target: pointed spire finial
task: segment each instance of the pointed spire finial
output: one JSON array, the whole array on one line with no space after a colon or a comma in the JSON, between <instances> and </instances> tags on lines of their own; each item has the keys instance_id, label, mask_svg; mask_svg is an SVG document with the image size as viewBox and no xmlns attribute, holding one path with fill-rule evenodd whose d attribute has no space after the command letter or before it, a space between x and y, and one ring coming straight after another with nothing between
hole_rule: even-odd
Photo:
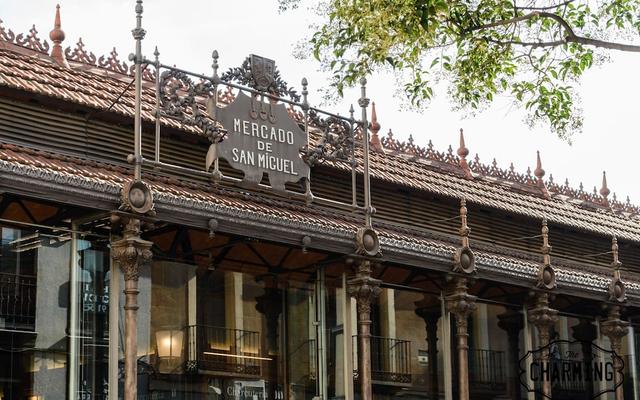
<instances>
[{"instance_id":1,"label":"pointed spire finial","mask_svg":"<svg viewBox=\"0 0 640 400\"><path fill-rule=\"evenodd\" d=\"M550 199L550 196L543 178L545 174L545 170L542 168L542 164L540 155L540 151L537 151L536 162L536 167L534 171L534 175L536 178L536 184L542 192L545 198Z\"/></svg>"},{"instance_id":2,"label":"pointed spire finial","mask_svg":"<svg viewBox=\"0 0 640 400\"><path fill-rule=\"evenodd\" d=\"M380 153L384 153L384 149L380 140L378 133L381 127L382 126L378 123L377 116L375 101L371 103L372 107L370 128L371 134L370 145L372 151Z\"/></svg>"},{"instance_id":3,"label":"pointed spire finial","mask_svg":"<svg viewBox=\"0 0 640 400\"><path fill-rule=\"evenodd\" d=\"M608 188L606 176L606 172L604 171L603 170L602 185L602 186L599 192L603 199L606 205L609 203L607 198L610 193L610 189Z\"/></svg>"},{"instance_id":4,"label":"pointed spire finial","mask_svg":"<svg viewBox=\"0 0 640 400\"><path fill-rule=\"evenodd\" d=\"M459 157L459 164L464 173L465 177L469 178L469 179L473 178L471 171L466 158L469 154L469 149L467 148L465 143L464 132L462 128L460 128L460 134L459 139L460 145L458 149L457 148L457 153Z\"/></svg>"},{"instance_id":5,"label":"pointed spire finial","mask_svg":"<svg viewBox=\"0 0 640 400\"><path fill-rule=\"evenodd\" d=\"M61 45L65 38L65 33L61 28L60 5L56 5L56 10L54 22L54 28L50 32L49 36L54 44L52 48L50 56L60 65L64 66L68 66L63 50Z\"/></svg>"},{"instance_id":6,"label":"pointed spire finial","mask_svg":"<svg viewBox=\"0 0 640 400\"><path fill-rule=\"evenodd\" d=\"M537 151L537 156L536 167L534 171L534 175L540 180L544 177L545 173L545 171L542 167L542 165L539 151Z\"/></svg>"}]
</instances>

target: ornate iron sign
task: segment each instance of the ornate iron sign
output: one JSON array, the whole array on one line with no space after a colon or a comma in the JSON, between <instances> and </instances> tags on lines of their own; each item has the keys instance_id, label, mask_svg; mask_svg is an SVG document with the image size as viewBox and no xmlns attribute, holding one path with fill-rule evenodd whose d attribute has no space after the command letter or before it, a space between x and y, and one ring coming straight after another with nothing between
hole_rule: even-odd
<instances>
[{"instance_id":1,"label":"ornate iron sign","mask_svg":"<svg viewBox=\"0 0 640 400\"><path fill-rule=\"evenodd\" d=\"M268 174L270 184L273 190L285 193L285 183L298 181L309 176L309 166L302 160L300 153L303 147L307 145L307 135L289 115L283 103L266 102L261 100L260 96L250 97L239 91L234 101L228 106L219 110L217 116L219 121L227 131L227 137L217 145L217 156L225 160L234 168L240 170L244 173L243 185L258 185L262 179L264 173Z\"/></svg>"}]
</instances>

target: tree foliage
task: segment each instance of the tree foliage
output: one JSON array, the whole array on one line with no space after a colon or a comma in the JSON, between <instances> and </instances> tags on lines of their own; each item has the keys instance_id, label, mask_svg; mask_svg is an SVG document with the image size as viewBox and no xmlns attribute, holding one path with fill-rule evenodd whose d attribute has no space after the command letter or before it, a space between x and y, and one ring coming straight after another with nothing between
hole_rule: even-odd
<instances>
[{"instance_id":1,"label":"tree foliage","mask_svg":"<svg viewBox=\"0 0 640 400\"><path fill-rule=\"evenodd\" d=\"M640 37L640 0L589 1L567 0L546 1L541 0L327 0L323 3L324 19L309 41L314 55L332 75L332 83L340 95L345 87L352 86L362 77L384 68L391 68L400 74L403 92L414 106L421 106L433 97L437 81L449 82L449 94L457 106L474 110L492 102L497 95L510 96L516 104L526 109L531 123L544 122L563 139L582 128L582 118L574 85L586 70L605 58L610 50L640 52L640 46L634 44ZM297 7L302 0L280 0L280 10Z\"/></svg>"}]
</instances>

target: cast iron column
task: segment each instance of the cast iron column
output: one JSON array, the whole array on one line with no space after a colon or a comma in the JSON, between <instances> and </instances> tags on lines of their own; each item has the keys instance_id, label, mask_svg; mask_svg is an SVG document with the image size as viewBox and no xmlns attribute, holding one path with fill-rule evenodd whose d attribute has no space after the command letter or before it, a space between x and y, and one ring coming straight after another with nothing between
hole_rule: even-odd
<instances>
[{"instance_id":1,"label":"cast iron column","mask_svg":"<svg viewBox=\"0 0 640 400\"><path fill-rule=\"evenodd\" d=\"M438 399L438 376L437 343L437 324L441 314L441 310L429 302L425 294L425 300L415 303L417 307L415 311L416 314L425 321L426 327L426 337L428 348L428 377L430 398L434 399Z\"/></svg>"},{"instance_id":2,"label":"cast iron column","mask_svg":"<svg viewBox=\"0 0 640 400\"><path fill-rule=\"evenodd\" d=\"M519 369L519 333L523 328L524 324L523 315L521 312L513 310L508 310L504 313L498 315L498 326L502 329L507 332L508 338L508 344L509 354L507 371L509 371L508 390L510 400L520 400L520 380L517 372Z\"/></svg>"},{"instance_id":3,"label":"cast iron column","mask_svg":"<svg viewBox=\"0 0 640 400\"><path fill-rule=\"evenodd\" d=\"M550 302L549 297L549 293L545 292L540 292L536 294L534 306L529 310L528 315L529 322L537 328L539 340L539 347L542 348L541 358L541 362L549 364L549 353L550 331L557 320L558 311L549 307ZM543 395L550 399L552 398L551 385L551 374L549 374L549 379L542 379L542 385Z\"/></svg>"},{"instance_id":4,"label":"cast iron column","mask_svg":"<svg viewBox=\"0 0 640 400\"><path fill-rule=\"evenodd\" d=\"M456 323L456 331L458 355L458 360L459 400L469 400L469 381L468 377L469 373L468 358L468 318L476 308L476 297L468 294L467 279L460 277L456 277L452 283L445 298L447 310L454 315Z\"/></svg>"},{"instance_id":5,"label":"cast iron column","mask_svg":"<svg viewBox=\"0 0 640 400\"><path fill-rule=\"evenodd\" d=\"M583 358L583 362L586 364L591 364L593 360L592 342L597 339L597 330L594 324L589 320L581 318L579 324L572 327L572 335L574 339L580 341ZM591 399L593 395L593 380L586 380L586 389L587 393L583 397L586 399Z\"/></svg>"},{"instance_id":6,"label":"cast iron column","mask_svg":"<svg viewBox=\"0 0 640 400\"><path fill-rule=\"evenodd\" d=\"M139 268L152 260L151 242L140 239L140 219L131 218L126 223L123 234L123 238L112 244L112 257L118 264L124 276L125 286L124 292L125 296L125 347L124 352L125 364L124 400L137 400L137 317L138 303L137 305Z\"/></svg>"},{"instance_id":7,"label":"cast iron column","mask_svg":"<svg viewBox=\"0 0 640 400\"><path fill-rule=\"evenodd\" d=\"M380 281L371 277L372 266L370 260L363 260L359 262L355 276L348 281L348 292L350 296L355 298L357 302L358 322L358 372L361 389L361 400L372 400L371 365L370 336L371 320L371 303L380 294Z\"/></svg>"},{"instance_id":8,"label":"cast iron column","mask_svg":"<svg viewBox=\"0 0 640 400\"><path fill-rule=\"evenodd\" d=\"M623 365L620 357L621 347L621 339L628 334L628 330L629 322L620 319L620 306L615 305L610 307L607 319L601 322L601 333L609 338L611 345L611 350L616 354L613 354L614 380L614 384L616 388L615 393L615 400L624 400L623 389L623 385L621 384L622 376L622 371Z\"/></svg>"}]
</instances>

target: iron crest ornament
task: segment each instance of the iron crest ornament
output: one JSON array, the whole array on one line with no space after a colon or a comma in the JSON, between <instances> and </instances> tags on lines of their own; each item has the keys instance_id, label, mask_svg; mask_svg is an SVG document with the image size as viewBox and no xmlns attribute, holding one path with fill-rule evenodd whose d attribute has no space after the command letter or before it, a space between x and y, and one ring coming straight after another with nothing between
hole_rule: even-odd
<instances>
[{"instance_id":1,"label":"iron crest ornament","mask_svg":"<svg viewBox=\"0 0 640 400\"><path fill-rule=\"evenodd\" d=\"M270 185L274 191L282 193L286 192L285 183L290 182L294 183L309 177L309 167L301 157L301 150L307 145L307 135L290 116L283 104L270 101L264 102L262 96L248 96L240 91L232 104L218 110L218 120L227 132L226 138L216 145L216 156L225 160L234 168L242 171L245 175L242 182L244 186L255 187L260 183L265 172L268 176Z\"/></svg>"},{"instance_id":2,"label":"iron crest ornament","mask_svg":"<svg viewBox=\"0 0 640 400\"><path fill-rule=\"evenodd\" d=\"M275 61L264 57L250 54L251 72L253 78L256 85L256 89L260 91L265 91L275 83Z\"/></svg>"},{"instance_id":3,"label":"iron crest ornament","mask_svg":"<svg viewBox=\"0 0 640 400\"><path fill-rule=\"evenodd\" d=\"M220 79L223 84L227 82L234 82L262 92L267 92L272 95L280 97L287 96L292 100L297 102L301 100L301 97L294 88L289 86L287 82L283 80L278 70L275 65L275 61L261 56L251 55L244 60L240 67L231 68L220 76Z\"/></svg>"}]
</instances>

